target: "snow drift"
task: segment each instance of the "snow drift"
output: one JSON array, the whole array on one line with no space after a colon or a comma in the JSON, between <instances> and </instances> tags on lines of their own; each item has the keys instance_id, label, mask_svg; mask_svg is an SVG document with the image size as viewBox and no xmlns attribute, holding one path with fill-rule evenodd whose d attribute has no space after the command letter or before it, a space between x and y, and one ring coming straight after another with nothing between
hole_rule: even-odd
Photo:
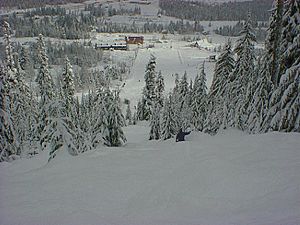
<instances>
[{"instance_id":1,"label":"snow drift","mask_svg":"<svg viewBox=\"0 0 300 225\"><path fill-rule=\"evenodd\" d=\"M247 135L238 131L230 130L214 136L193 132L188 136L186 142L175 143L174 139L166 141L148 141L148 129L144 123L124 129L129 142L122 148L103 148L75 157L63 153L47 164L48 152L43 153L34 158L0 164L0 225L50 225L54 224L87 225L97 224L110 225L213 225L246 224L256 225L290 225L300 224L300 133L272 133L257 135Z\"/></svg>"}]
</instances>

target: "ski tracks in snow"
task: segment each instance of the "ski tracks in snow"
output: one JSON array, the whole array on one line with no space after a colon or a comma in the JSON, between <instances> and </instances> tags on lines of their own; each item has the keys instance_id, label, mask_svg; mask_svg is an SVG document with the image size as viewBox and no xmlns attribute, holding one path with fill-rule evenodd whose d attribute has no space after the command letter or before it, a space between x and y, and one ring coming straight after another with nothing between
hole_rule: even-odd
<instances>
[{"instance_id":1,"label":"ski tracks in snow","mask_svg":"<svg viewBox=\"0 0 300 225\"><path fill-rule=\"evenodd\" d=\"M185 64L184 63L182 56L182 55L179 49L177 49L177 52L179 60L181 64Z\"/></svg>"}]
</instances>

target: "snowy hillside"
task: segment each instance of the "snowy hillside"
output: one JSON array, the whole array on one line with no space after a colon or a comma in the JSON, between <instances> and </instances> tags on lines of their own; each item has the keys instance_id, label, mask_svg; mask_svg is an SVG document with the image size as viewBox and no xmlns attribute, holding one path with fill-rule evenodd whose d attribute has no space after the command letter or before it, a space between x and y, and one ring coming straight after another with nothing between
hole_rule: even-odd
<instances>
[{"instance_id":1,"label":"snowy hillside","mask_svg":"<svg viewBox=\"0 0 300 225\"><path fill-rule=\"evenodd\" d=\"M0 55L0 225L300 225L300 53L299 49L300 31L300 0L277 1L270 13L269 26L266 22L270 5L265 1L225 4L200 4L178 0L150 0L145 2L97 0L79 4L68 4L61 7L32 8L29 12L11 11L1 16L3 33ZM34 0L27 1L24 7L35 6Z\"/></svg>"},{"instance_id":2,"label":"snowy hillside","mask_svg":"<svg viewBox=\"0 0 300 225\"><path fill-rule=\"evenodd\" d=\"M125 131L129 142L123 148L102 148L84 154L78 157L64 156L47 164L48 151L35 158L0 164L0 224L11 225L53 225L61 224L79 225L83 224L118 225L198 225L202 224L209 225L250 224L255 225L291 225L300 224L299 202L300 190L300 137L298 133L271 133L260 135L247 135L238 131L232 130L213 136L194 132L188 136L186 142L174 144L174 139L166 141L148 141L148 127L146 123L128 127Z\"/></svg>"}]
</instances>

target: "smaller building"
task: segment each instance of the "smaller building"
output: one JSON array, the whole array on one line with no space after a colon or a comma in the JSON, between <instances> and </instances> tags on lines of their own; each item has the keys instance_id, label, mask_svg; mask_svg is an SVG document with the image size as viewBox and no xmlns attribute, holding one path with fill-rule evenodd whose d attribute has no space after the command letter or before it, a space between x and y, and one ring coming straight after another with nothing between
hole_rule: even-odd
<instances>
[{"instance_id":1,"label":"smaller building","mask_svg":"<svg viewBox=\"0 0 300 225\"><path fill-rule=\"evenodd\" d=\"M141 1L135 0L130 0L132 1L128 1L130 2L128 3L135 4L150 5L152 3L150 1L144 0L139 0Z\"/></svg>"},{"instance_id":2,"label":"smaller building","mask_svg":"<svg viewBox=\"0 0 300 225\"><path fill-rule=\"evenodd\" d=\"M125 40L127 44L143 44L144 42L144 37L142 36L129 36L127 37L126 35Z\"/></svg>"},{"instance_id":3,"label":"smaller building","mask_svg":"<svg viewBox=\"0 0 300 225\"><path fill-rule=\"evenodd\" d=\"M108 50L124 50L124 51L128 50L128 48L127 44L118 44L114 43L116 44L95 44L95 49Z\"/></svg>"}]
</instances>

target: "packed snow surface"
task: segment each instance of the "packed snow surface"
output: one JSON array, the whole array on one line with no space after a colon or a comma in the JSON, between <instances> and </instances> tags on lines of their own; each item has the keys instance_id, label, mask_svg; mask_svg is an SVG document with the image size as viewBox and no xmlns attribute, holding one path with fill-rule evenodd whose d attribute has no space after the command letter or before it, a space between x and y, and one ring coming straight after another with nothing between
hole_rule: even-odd
<instances>
[{"instance_id":1,"label":"packed snow surface","mask_svg":"<svg viewBox=\"0 0 300 225\"><path fill-rule=\"evenodd\" d=\"M234 130L223 132L215 136L194 132L188 136L186 142L175 143L174 139L163 141L148 141L148 124L141 123L124 129L129 140L123 148L107 148L103 147L76 157L62 154L47 164L48 151L33 158L0 164L0 225L56 225L60 224L69 225L184 225L230 225L234 224L269 225L296 225L300 223L300 133L274 133L250 135Z\"/></svg>"}]
</instances>

